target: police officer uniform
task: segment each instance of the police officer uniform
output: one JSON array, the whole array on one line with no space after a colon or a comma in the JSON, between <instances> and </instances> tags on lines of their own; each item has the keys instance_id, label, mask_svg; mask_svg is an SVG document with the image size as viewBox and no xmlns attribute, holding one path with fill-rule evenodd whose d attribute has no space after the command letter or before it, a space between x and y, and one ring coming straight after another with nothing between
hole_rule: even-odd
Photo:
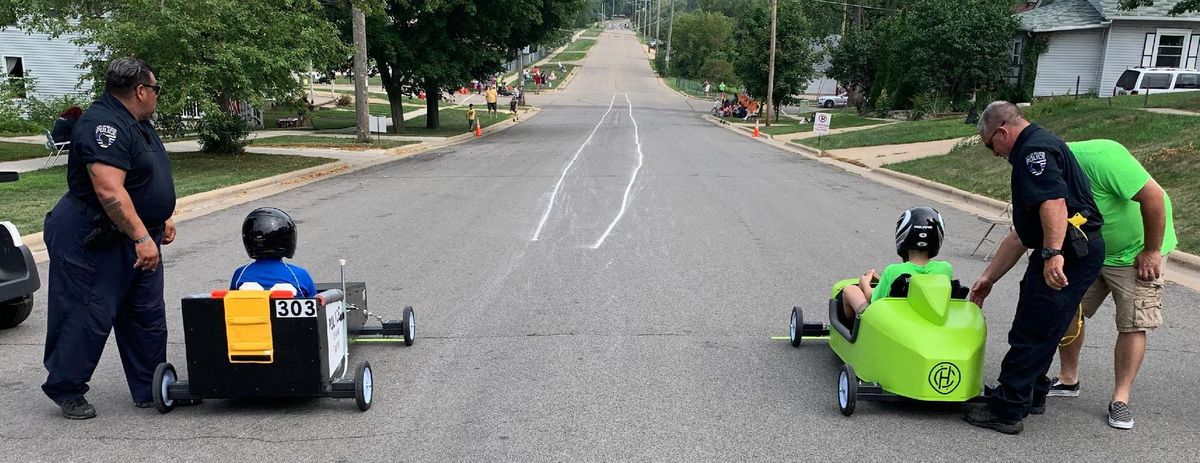
<instances>
[{"instance_id":1,"label":"police officer uniform","mask_svg":"<svg viewBox=\"0 0 1200 463\"><path fill-rule=\"evenodd\" d=\"M57 403L81 398L89 389L87 384L97 365L110 331L114 331L130 392L135 403L151 403L151 383L155 367L165 360L166 338L163 265L150 272L133 267L137 257L134 241L114 228L100 204L86 165L100 162L126 171L124 184L138 215L157 245L161 246L164 225L174 212L176 199L170 162L161 139L148 121L138 121L118 99L106 92L84 114L73 129L67 171L68 191L45 219L45 237L50 259L48 290L48 322L44 364L49 373L42 390Z\"/></svg>"},{"instance_id":2,"label":"police officer uniform","mask_svg":"<svg viewBox=\"0 0 1200 463\"><path fill-rule=\"evenodd\" d=\"M993 414L1003 421L1019 421L1027 415L1030 406L1042 406L1051 383L1046 376L1059 342L1076 312L1084 294L1098 276L1104 257L1104 245L1100 231L1102 219L1093 199L1088 178L1065 143L1055 135L1035 124L1030 124L1018 136L1008 157L1012 168L1011 182L1014 229L1025 247L1034 249L1020 285L1020 295L1013 324L1008 336L1010 349L1003 360L998 387L992 394L990 403ZM1087 239L1073 239L1069 232L1060 250L1045 250L1040 209L1042 202L1061 198L1066 200L1067 218L1079 214L1088 220L1078 229ZM1056 290L1047 285L1043 276L1044 262L1059 251L1064 257L1063 271L1069 284L1064 289Z\"/></svg>"}]
</instances>

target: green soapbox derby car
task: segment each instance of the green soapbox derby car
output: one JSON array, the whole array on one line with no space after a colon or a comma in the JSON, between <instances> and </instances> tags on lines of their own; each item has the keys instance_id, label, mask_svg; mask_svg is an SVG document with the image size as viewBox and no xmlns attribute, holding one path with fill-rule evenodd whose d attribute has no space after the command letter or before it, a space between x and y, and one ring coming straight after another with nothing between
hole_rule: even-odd
<instances>
[{"instance_id":1,"label":"green soapbox derby car","mask_svg":"<svg viewBox=\"0 0 1200 463\"><path fill-rule=\"evenodd\" d=\"M965 299L969 289L943 275L905 275L896 279L888 296L872 303L866 312L853 320L846 320L842 312L842 288L858 283L857 279L842 280L835 284L828 304L829 324L805 323L801 308L794 307L791 314L789 336L792 346L799 347L804 339L827 339L830 347L843 362L838 379L838 405L842 415L849 416L854 412L856 400L912 400L936 402L967 402L979 398L981 394L986 323L979 307Z\"/></svg>"}]
</instances>

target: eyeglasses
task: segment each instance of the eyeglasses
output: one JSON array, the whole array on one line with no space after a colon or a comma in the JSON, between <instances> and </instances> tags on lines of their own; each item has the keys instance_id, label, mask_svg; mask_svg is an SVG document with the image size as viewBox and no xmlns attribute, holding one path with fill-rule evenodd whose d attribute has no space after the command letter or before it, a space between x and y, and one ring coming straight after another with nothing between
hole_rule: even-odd
<instances>
[{"instance_id":1,"label":"eyeglasses","mask_svg":"<svg viewBox=\"0 0 1200 463\"><path fill-rule=\"evenodd\" d=\"M150 89L154 92L156 96L160 95L162 89L161 85L156 84L154 85L147 84L143 84L140 86L146 87Z\"/></svg>"},{"instance_id":2,"label":"eyeglasses","mask_svg":"<svg viewBox=\"0 0 1200 463\"><path fill-rule=\"evenodd\" d=\"M987 149L994 151L992 142L998 131L1000 127L1004 126L1005 122L1001 122L992 133L985 142L984 145Z\"/></svg>"}]
</instances>

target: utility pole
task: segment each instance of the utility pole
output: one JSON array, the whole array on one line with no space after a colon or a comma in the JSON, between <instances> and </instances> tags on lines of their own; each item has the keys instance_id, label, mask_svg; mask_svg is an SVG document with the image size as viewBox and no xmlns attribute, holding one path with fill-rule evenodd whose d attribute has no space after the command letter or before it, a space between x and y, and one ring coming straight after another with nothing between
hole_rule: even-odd
<instances>
[{"instance_id":1,"label":"utility pole","mask_svg":"<svg viewBox=\"0 0 1200 463\"><path fill-rule=\"evenodd\" d=\"M769 69L766 108L765 107L766 116L766 125L770 126L772 120L771 111L773 104L773 90L775 66L776 42L777 12L777 0L771 0L771 23Z\"/></svg>"},{"instance_id":2,"label":"utility pole","mask_svg":"<svg viewBox=\"0 0 1200 463\"><path fill-rule=\"evenodd\" d=\"M357 142L370 142L371 138L369 130L369 108L367 80L365 15L354 0L351 0L353 39L355 50L353 59L357 124Z\"/></svg>"},{"instance_id":3,"label":"utility pole","mask_svg":"<svg viewBox=\"0 0 1200 463\"><path fill-rule=\"evenodd\" d=\"M668 28L668 38L666 46L665 67L665 71L668 75L669 73L671 54L671 48L673 27L674 5L674 0L670 0L670 18Z\"/></svg>"},{"instance_id":4,"label":"utility pole","mask_svg":"<svg viewBox=\"0 0 1200 463\"><path fill-rule=\"evenodd\" d=\"M655 39L657 42L660 38L660 29L662 10L662 0L657 0L657 10L655 19Z\"/></svg>"}]
</instances>

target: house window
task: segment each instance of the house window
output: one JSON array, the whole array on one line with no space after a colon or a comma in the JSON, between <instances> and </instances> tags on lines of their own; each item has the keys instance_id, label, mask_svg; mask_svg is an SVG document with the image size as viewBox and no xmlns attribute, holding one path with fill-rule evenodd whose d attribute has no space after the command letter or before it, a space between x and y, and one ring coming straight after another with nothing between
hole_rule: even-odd
<instances>
[{"instance_id":1,"label":"house window","mask_svg":"<svg viewBox=\"0 0 1200 463\"><path fill-rule=\"evenodd\" d=\"M1012 42L1012 48L1010 60L1010 65L1015 67L1021 65L1022 40L1019 38L1014 38Z\"/></svg>"},{"instance_id":2,"label":"house window","mask_svg":"<svg viewBox=\"0 0 1200 463\"><path fill-rule=\"evenodd\" d=\"M1010 65L1010 71L1008 79L1008 83L1011 85L1016 85L1020 83L1022 68L1022 56L1021 56L1023 41L1021 37L1014 37L1011 42Z\"/></svg>"},{"instance_id":3,"label":"house window","mask_svg":"<svg viewBox=\"0 0 1200 463\"><path fill-rule=\"evenodd\" d=\"M1155 45L1153 49L1154 55L1152 65L1156 67L1166 67L1177 68L1183 65L1190 40L1191 30L1177 30L1159 29L1155 35L1156 37Z\"/></svg>"},{"instance_id":4,"label":"house window","mask_svg":"<svg viewBox=\"0 0 1200 463\"><path fill-rule=\"evenodd\" d=\"M27 91L25 82L26 72L22 57L6 57L3 58L4 63L3 74L9 85L10 98L27 98Z\"/></svg>"}]
</instances>

